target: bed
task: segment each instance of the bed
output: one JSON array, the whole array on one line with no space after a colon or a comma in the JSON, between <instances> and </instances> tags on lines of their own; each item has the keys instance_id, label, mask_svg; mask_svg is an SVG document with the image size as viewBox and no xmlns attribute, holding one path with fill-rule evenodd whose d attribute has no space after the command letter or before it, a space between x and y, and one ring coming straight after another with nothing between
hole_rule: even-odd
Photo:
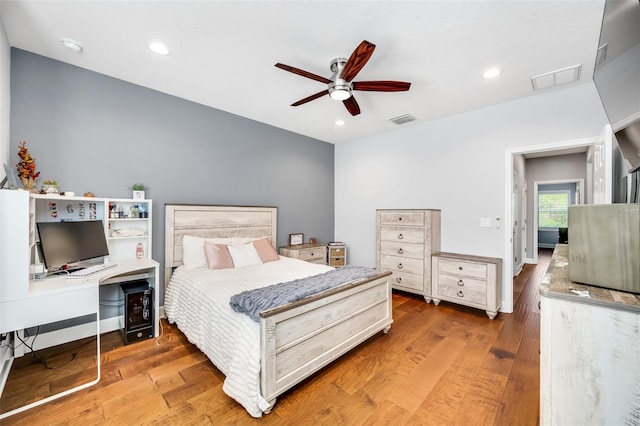
<instances>
[{"instance_id":1,"label":"bed","mask_svg":"<svg viewBox=\"0 0 640 426\"><path fill-rule=\"evenodd\" d=\"M333 271L331 267L278 256L278 260L240 268L211 270L207 267L193 268L193 239L240 241L268 239L274 249L276 244L277 208L171 204L165 204L165 314L212 362L225 376L223 391L243 406L252 417L259 417L271 411L278 396L334 360L381 331L387 334L392 323L391 287L389 272L377 273L370 277L349 282L290 303L260 312L258 322L232 309L228 300L236 293Z\"/></svg>"}]
</instances>

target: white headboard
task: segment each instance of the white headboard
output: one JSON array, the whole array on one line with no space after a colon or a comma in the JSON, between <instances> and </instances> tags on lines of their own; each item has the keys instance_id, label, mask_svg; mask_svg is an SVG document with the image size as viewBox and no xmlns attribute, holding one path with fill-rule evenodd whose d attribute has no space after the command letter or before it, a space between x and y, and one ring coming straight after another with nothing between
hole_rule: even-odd
<instances>
[{"instance_id":1,"label":"white headboard","mask_svg":"<svg viewBox=\"0 0 640 426\"><path fill-rule=\"evenodd\" d=\"M183 248L182 243L184 234L205 238L239 237L268 238L276 248L277 232L277 207L271 207L199 205L179 204L165 204L165 289L174 267L182 265Z\"/></svg>"}]
</instances>

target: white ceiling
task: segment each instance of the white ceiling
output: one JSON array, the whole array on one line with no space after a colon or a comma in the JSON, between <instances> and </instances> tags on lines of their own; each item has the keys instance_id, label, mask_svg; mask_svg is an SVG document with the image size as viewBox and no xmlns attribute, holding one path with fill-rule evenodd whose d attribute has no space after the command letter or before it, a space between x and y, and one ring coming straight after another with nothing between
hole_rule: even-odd
<instances>
[{"instance_id":1,"label":"white ceiling","mask_svg":"<svg viewBox=\"0 0 640 426\"><path fill-rule=\"evenodd\" d=\"M66 1L0 0L0 15L12 46L324 141L339 143L400 128L388 120L407 113L417 118L406 126L535 94L530 77L579 64L583 65L578 84L592 79L605 0L520 1L516 0L492 1L186 1L114 0ZM353 118L340 102L326 96L295 108L289 104L327 88L324 84L275 68L277 61L330 78L329 63L334 57L347 57L364 38L377 46L373 56L354 80L399 80L413 83L408 93L354 92L362 113ZM159 39L171 49L170 56L160 57L147 49L147 43ZM78 41L85 49L76 54L61 45L62 37ZM493 65L502 69L502 74L494 80L483 80L482 72ZM343 127L334 126L337 118L346 121Z\"/></svg>"}]
</instances>

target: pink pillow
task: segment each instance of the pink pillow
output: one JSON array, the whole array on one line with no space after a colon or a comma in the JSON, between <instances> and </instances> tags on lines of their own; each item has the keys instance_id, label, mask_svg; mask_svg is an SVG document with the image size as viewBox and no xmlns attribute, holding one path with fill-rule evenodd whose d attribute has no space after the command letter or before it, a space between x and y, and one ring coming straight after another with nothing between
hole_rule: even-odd
<instances>
[{"instance_id":1,"label":"pink pillow","mask_svg":"<svg viewBox=\"0 0 640 426\"><path fill-rule=\"evenodd\" d=\"M211 242L205 242L204 247L208 265L209 269L219 269L234 268L234 264L231 256L228 249L227 245L210 243Z\"/></svg>"},{"instance_id":2,"label":"pink pillow","mask_svg":"<svg viewBox=\"0 0 640 426\"><path fill-rule=\"evenodd\" d=\"M261 239L259 240L253 241L254 246L259 256L263 263L280 260L280 258L278 254L268 239Z\"/></svg>"}]
</instances>

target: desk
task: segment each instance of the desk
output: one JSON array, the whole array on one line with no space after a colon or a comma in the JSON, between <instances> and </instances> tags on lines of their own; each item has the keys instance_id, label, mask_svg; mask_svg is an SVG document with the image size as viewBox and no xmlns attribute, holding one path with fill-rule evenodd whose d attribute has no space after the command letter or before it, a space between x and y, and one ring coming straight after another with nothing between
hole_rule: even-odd
<instances>
[{"instance_id":1,"label":"desk","mask_svg":"<svg viewBox=\"0 0 640 426\"><path fill-rule=\"evenodd\" d=\"M159 292L157 287L159 267L157 261L146 259L113 260L116 266L80 279L70 279L63 276L48 277L43 279L30 280L28 293L4 300L0 304L0 333L8 333L55 322L95 314L95 325L97 364L97 376L94 380L0 415L1 419L95 384L100 380L100 341L99 286L138 279L147 279L153 288L154 320L154 336L158 337L159 329L158 311L159 307ZM13 356L21 356L24 351L16 351ZM6 377L0 377L0 383L5 384ZM78 336L70 340L83 338L88 336ZM10 372L6 369L6 375Z\"/></svg>"}]
</instances>

